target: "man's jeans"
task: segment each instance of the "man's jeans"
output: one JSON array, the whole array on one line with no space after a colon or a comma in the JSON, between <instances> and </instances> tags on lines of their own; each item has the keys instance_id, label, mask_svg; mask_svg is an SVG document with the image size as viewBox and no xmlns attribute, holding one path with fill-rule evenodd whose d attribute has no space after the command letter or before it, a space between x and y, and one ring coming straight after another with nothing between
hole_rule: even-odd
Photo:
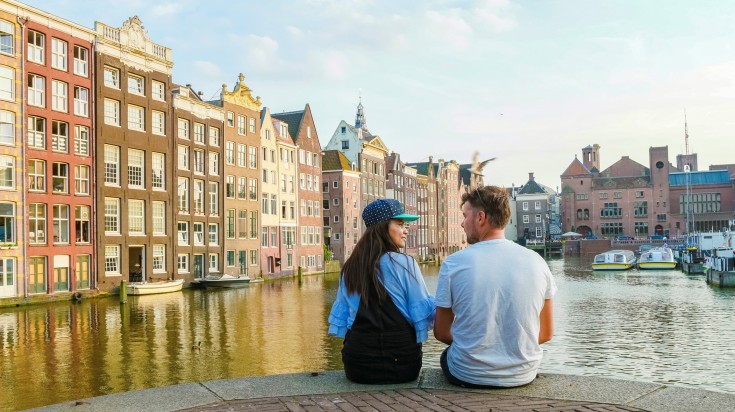
<instances>
[{"instance_id":1,"label":"man's jeans","mask_svg":"<svg viewBox=\"0 0 735 412\"><path fill-rule=\"evenodd\" d=\"M466 388L477 389L507 389L508 387L495 386L491 385L481 385L465 382L454 376L453 376L449 370L447 359L447 355L449 348L448 346L442 353L440 359L440 365L443 372L448 381L452 384L458 386ZM525 386L524 384L519 386Z\"/></svg>"}]
</instances>

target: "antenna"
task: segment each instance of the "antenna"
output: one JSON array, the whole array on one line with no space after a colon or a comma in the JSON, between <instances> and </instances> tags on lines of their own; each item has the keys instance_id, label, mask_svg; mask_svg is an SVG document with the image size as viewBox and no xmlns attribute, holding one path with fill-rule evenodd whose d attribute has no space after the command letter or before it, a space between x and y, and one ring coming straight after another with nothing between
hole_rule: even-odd
<instances>
[{"instance_id":1,"label":"antenna","mask_svg":"<svg viewBox=\"0 0 735 412\"><path fill-rule=\"evenodd\" d=\"M686 110L684 110L685 120L685 154L687 155L687 159L690 153L689 150L689 144L688 140L689 138L688 131L686 114Z\"/></svg>"}]
</instances>

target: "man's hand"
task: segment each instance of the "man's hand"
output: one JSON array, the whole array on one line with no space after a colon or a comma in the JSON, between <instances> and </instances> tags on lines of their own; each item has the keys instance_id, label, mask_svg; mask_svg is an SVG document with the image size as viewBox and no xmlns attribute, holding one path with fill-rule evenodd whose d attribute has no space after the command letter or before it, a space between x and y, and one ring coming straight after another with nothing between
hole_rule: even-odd
<instances>
[{"instance_id":1,"label":"man's hand","mask_svg":"<svg viewBox=\"0 0 735 412\"><path fill-rule=\"evenodd\" d=\"M448 345L452 345L453 339L451 329L454 319L454 314L451 308L436 307L436 315L434 325L434 335L436 339Z\"/></svg>"}]
</instances>

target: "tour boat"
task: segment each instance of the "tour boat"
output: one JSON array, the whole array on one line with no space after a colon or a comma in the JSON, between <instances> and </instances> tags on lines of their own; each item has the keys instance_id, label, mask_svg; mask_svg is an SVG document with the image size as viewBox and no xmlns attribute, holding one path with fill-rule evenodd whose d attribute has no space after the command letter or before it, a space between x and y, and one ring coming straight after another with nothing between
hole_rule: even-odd
<instances>
[{"instance_id":1,"label":"tour boat","mask_svg":"<svg viewBox=\"0 0 735 412\"><path fill-rule=\"evenodd\" d=\"M238 277L227 274L220 276L206 276L206 277L194 280L192 283L206 288L220 287L225 288L232 288L245 286L252 281L247 275L237 276Z\"/></svg>"},{"instance_id":2,"label":"tour boat","mask_svg":"<svg viewBox=\"0 0 735 412\"><path fill-rule=\"evenodd\" d=\"M638 267L641 269L674 269L677 264L672 249L663 246L661 247L654 247L642 253L638 259Z\"/></svg>"},{"instance_id":3,"label":"tour boat","mask_svg":"<svg viewBox=\"0 0 735 412\"><path fill-rule=\"evenodd\" d=\"M176 279L174 280L169 280L153 282L132 282L126 285L126 290L128 295L145 295L176 292L181 291L183 286L184 280L182 279Z\"/></svg>"},{"instance_id":4,"label":"tour boat","mask_svg":"<svg viewBox=\"0 0 735 412\"><path fill-rule=\"evenodd\" d=\"M626 270L631 268L636 264L636 260L634 252L627 250L613 250L596 255L592 264L592 270Z\"/></svg>"}]
</instances>

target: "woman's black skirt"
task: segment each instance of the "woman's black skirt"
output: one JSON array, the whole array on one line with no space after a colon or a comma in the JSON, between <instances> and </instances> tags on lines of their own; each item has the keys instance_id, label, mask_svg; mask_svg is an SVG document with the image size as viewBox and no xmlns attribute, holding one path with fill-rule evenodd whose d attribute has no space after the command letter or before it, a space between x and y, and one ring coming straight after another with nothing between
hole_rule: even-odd
<instances>
[{"instance_id":1,"label":"woman's black skirt","mask_svg":"<svg viewBox=\"0 0 735 412\"><path fill-rule=\"evenodd\" d=\"M392 384L412 381L417 379L422 365L422 344L416 342L415 330L411 328L410 330L378 333L363 333L351 330L346 335L342 352L342 358L346 377L353 382L367 384Z\"/></svg>"}]
</instances>

